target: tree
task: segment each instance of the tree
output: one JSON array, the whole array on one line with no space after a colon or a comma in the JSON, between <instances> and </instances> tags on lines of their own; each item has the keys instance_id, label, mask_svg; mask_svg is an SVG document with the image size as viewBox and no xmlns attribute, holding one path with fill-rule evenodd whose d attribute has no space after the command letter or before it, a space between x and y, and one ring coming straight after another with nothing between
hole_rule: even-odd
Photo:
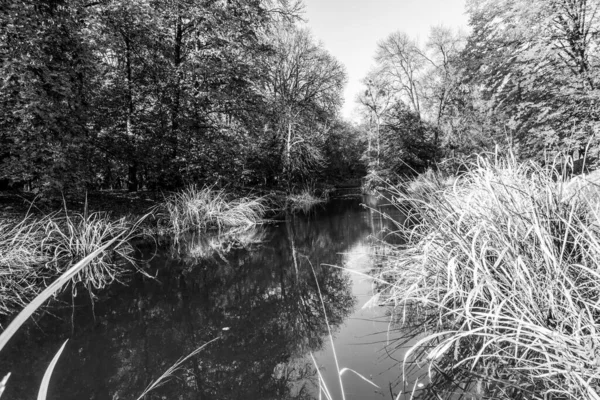
<instances>
[{"instance_id":1,"label":"tree","mask_svg":"<svg viewBox=\"0 0 600 400\"><path fill-rule=\"evenodd\" d=\"M396 94L393 89L388 75L379 70L374 70L368 74L364 81L367 89L358 97L358 101L364 110L369 129L367 151L368 164L373 168L378 168L380 164L381 154L381 126L388 113L396 100ZM376 151L373 157L373 139L375 139Z\"/></svg>"},{"instance_id":2,"label":"tree","mask_svg":"<svg viewBox=\"0 0 600 400\"><path fill-rule=\"evenodd\" d=\"M398 93L405 102L410 105L412 110L420 117L422 112L421 107L423 86L421 80L425 70L427 59L419 48L417 42L413 40L406 34L402 32L395 32L388 36L388 38L379 43L375 59L381 67L381 72L387 77L392 90Z\"/></svg>"},{"instance_id":3,"label":"tree","mask_svg":"<svg viewBox=\"0 0 600 400\"><path fill-rule=\"evenodd\" d=\"M325 143L324 153L327 164L325 171L326 178L336 183L343 182L352 179L359 179L366 175L366 164L363 160L363 156L367 148L367 135L369 134L359 127L343 121L337 121L330 130Z\"/></svg>"},{"instance_id":4,"label":"tree","mask_svg":"<svg viewBox=\"0 0 600 400\"><path fill-rule=\"evenodd\" d=\"M84 21L89 11L81 1L26 1L4 3L0 19L0 70L3 80L0 90L0 158L2 164L0 177L15 182L41 181L47 189L62 189L70 184L85 181L89 176L89 148L87 144L87 118L90 102L90 96L94 89L89 78L94 72L91 50L82 39L85 28Z\"/></svg>"},{"instance_id":5,"label":"tree","mask_svg":"<svg viewBox=\"0 0 600 400\"><path fill-rule=\"evenodd\" d=\"M448 141L447 136L451 135L452 128L451 109L450 104L458 91L460 83L459 62L459 55L464 43L464 35L442 26L432 28L426 45L422 46L403 32L395 32L379 43L376 56L377 68L367 77L365 95L360 97L359 101L369 112L370 117L374 119L378 133L383 119L390 117L385 115L400 103L407 105L414 116L428 124L435 124L437 128L432 130L434 154L431 159L435 159L437 149L440 144L440 135L445 134L444 143ZM372 89L376 86L377 90Z\"/></svg>"},{"instance_id":6,"label":"tree","mask_svg":"<svg viewBox=\"0 0 600 400\"><path fill-rule=\"evenodd\" d=\"M484 98L490 101L494 112L502 121L501 131L505 131L510 145L520 150L523 156L542 158L544 151L578 150L584 148L598 129L597 92L598 42L598 2L585 0L549 0L545 1L505 0L498 2L477 0L469 2L468 9L473 30L463 57L468 64L466 71L469 84L482 87Z\"/></svg>"},{"instance_id":7,"label":"tree","mask_svg":"<svg viewBox=\"0 0 600 400\"><path fill-rule=\"evenodd\" d=\"M420 119L419 115L401 102L396 102L390 110L382 128L382 141L383 155L381 168L400 175L411 175L415 172L424 172L435 160L436 147L435 139L438 135L437 126Z\"/></svg>"},{"instance_id":8,"label":"tree","mask_svg":"<svg viewBox=\"0 0 600 400\"><path fill-rule=\"evenodd\" d=\"M320 45L315 44L309 30L281 24L277 33L272 38L273 53L271 57L266 58L263 67L267 75L261 89L269 105L271 117L265 121L264 133L274 135L280 143L283 173L289 184L295 178L300 178L324 167L322 149L329 130L334 123L342 101L342 91L346 78L344 67Z\"/></svg>"}]
</instances>

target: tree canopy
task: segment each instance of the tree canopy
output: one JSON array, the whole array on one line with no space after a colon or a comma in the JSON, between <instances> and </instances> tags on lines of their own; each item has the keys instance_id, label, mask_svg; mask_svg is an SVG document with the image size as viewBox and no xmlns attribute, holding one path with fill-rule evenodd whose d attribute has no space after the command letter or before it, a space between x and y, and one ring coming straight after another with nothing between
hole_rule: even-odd
<instances>
[{"instance_id":1,"label":"tree canopy","mask_svg":"<svg viewBox=\"0 0 600 400\"><path fill-rule=\"evenodd\" d=\"M0 89L0 182L23 185L48 193L91 188L170 189L188 183L285 184L291 180L305 180L318 175L329 165L323 151L331 127L337 123L345 74L343 66L316 42L307 30L297 27L302 5L299 1L251 0L216 1L106 0L95 2L79 0L12 0L3 4L0 16L0 67L3 80Z\"/></svg>"}]
</instances>

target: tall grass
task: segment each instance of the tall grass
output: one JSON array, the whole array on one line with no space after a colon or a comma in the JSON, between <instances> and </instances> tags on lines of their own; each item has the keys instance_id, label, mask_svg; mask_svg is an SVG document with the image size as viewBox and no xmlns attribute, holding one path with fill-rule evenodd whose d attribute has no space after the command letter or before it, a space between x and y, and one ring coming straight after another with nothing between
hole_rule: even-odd
<instances>
[{"instance_id":1,"label":"tall grass","mask_svg":"<svg viewBox=\"0 0 600 400\"><path fill-rule=\"evenodd\" d=\"M223 190L215 190L209 187L199 188L193 185L180 192L170 196L154 210L159 218L166 222L169 231L176 234L192 231L205 230L213 228L220 229L244 226L252 226L261 222L267 210L263 198L252 198L248 197L240 198L232 198Z\"/></svg>"},{"instance_id":2,"label":"tall grass","mask_svg":"<svg viewBox=\"0 0 600 400\"><path fill-rule=\"evenodd\" d=\"M297 193L293 193L289 194L286 198L286 207L292 212L308 212L316 206L328 202L328 197L327 193L323 196L316 196L314 189L306 187Z\"/></svg>"},{"instance_id":3,"label":"tall grass","mask_svg":"<svg viewBox=\"0 0 600 400\"><path fill-rule=\"evenodd\" d=\"M399 189L395 195L397 202L409 217L402 232L407 242L385 259L378 278L390 282L380 299L394 307L406 323L409 314L417 308L424 317L420 339L405 355L405 366L415 360L429 363L430 369L448 377L473 376L477 395L493 398L568 399L600 399L600 202L598 197L583 196L566 191L567 183L552 167L543 168L531 163L519 163L513 158L480 158L452 185L438 184L420 185L416 196Z\"/></svg>"},{"instance_id":4,"label":"tall grass","mask_svg":"<svg viewBox=\"0 0 600 400\"><path fill-rule=\"evenodd\" d=\"M65 212L64 217L53 216L45 225L45 237L42 243L43 248L53 258L51 263L59 273L85 257L116 237L121 238L91 261L87 267L73 277L73 284L75 285L81 282L90 289L101 289L117 280L124 270L121 266L125 264L136 265L133 257L134 249L130 241L137 236L139 225L145 216L135 223L131 223L124 218L112 221L108 214L99 212L69 213Z\"/></svg>"},{"instance_id":5,"label":"tall grass","mask_svg":"<svg viewBox=\"0 0 600 400\"><path fill-rule=\"evenodd\" d=\"M57 213L38 218L28 215L19 221L7 220L0 220L0 315L8 315L22 309L45 287L47 282L60 275L66 270L116 237L121 237L91 261L88 266L72 278L73 288L82 283L89 290L103 288L118 279L126 269L125 264L135 266L131 241L138 235L139 225L145 217L135 222L130 222L125 219L113 220L105 213L69 213L65 210L64 215Z\"/></svg>"},{"instance_id":6,"label":"tall grass","mask_svg":"<svg viewBox=\"0 0 600 400\"><path fill-rule=\"evenodd\" d=\"M43 251L40 243L45 236L44 225L47 221L38 221L28 216L19 222L5 221L0 221L0 313L5 315L22 308L41 290L35 280L41 276L43 265L50 261L51 257Z\"/></svg>"}]
</instances>

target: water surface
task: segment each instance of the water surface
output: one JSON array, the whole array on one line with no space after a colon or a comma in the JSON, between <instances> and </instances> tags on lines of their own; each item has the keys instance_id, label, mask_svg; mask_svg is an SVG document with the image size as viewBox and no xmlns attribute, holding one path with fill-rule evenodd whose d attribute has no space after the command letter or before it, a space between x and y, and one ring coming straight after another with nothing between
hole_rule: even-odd
<instances>
[{"instance_id":1,"label":"water surface","mask_svg":"<svg viewBox=\"0 0 600 400\"><path fill-rule=\"evenodd\" d=\"M395 225L379 215L385 211L399 221L403 215L381 205L382 200L369 198L336 200L309 215L291 215L277 224L219 235L190 235L180 240L178 245L161 250L148 262L148 271L155 279L137 274L103 292L93 304L82 294L73 303L60 303L52 312L25 326L5 349L0 364L0 373L13 372L4 397L8 399L34 399L47 364L65 339L70 339L53 375L49 400L136 399L148 384L159 376L181 357L210 340L217 339L184 365L174 378L145 398L152 399L319 399L317 371L309 354L314 355L333 398L342 399L329 333L331 329L340 368L351 368L376 384L378 389L349 372L342 377L346 399L395 399L399 391L407 389L398 362L403 352L389 353L396 336L389 323L389 310L380 307L362 308L372 295L372 282L365 276L373 269L372 238L388 238Z\"/></svg>"}]
</instances>

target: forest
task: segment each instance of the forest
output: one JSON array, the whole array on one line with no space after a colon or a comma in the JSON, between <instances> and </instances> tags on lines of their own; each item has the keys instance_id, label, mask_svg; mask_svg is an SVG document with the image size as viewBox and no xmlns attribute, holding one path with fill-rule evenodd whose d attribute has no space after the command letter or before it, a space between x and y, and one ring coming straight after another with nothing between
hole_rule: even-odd
<instances>
[{"instance_id":1,"label":"forest","mask_svg":"<svg viewBox=\"0 0 600 400\"><path fill-rule=\"evenodd\" d=\"M562 151L596 160L598 32L596 1L469 1L469 33L442 26L433 27L423 44L399 30L380 40L373 60L376 67L364 80L364 92L356 99L362 110L361 122L344 121L340 114L346 77L344 67L314 38L303 19L303 3L285 0L184 0L94 1L26 0L5 2L0 13L0 52L2 84L0 91L0 188L23 188L46 195L104 189L173 190L192 183L289 188L322 182L335 184L369 175L391 178L442 166L482 151L508 148L520 157L542 162Z\"/></svg>"}]
</instances>

